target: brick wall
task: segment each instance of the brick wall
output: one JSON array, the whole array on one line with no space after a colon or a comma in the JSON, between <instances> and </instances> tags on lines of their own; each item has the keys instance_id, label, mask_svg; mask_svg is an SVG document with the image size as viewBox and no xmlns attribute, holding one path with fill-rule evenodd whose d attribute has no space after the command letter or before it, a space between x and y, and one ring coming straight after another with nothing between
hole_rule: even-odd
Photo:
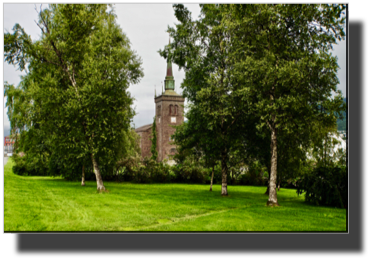
<instances>
[{"instance_id":1,"label":"brick wall","mask_svg":"<svg viewBox=\"0 0 380 275\"><path fill-rule=\"evenodd\" d=\"M180 96L161 95L155 99L156 107L156 123L157 135L158 147L158 160L161 161L166 158L175 154L175 152L171 148L175 150L175 146L169 138L174 134L175 130L172 126L176 126L182 124L184 120L184 107L183 109L184 102L184 98ZM173 105L172 112L176 109L173 107L177 106L177 114L170 114L170 105Z\"/></svg>"},{"instance_id":2,"label":"brick wall","mask_svg":"<svg viewBox=\"0 0 380 275\"><path fill-rule=\"evenodd\" d=\"M162 95L155 98L156 108L156 127L157 143L158 161L162 161L164 159L168 159L168 156L172 156L176 153L176 148L171 137L175 132L175 128L172 126L177 126L183 123L184 119L184 99L182 96ZM150 125L145 125L136 130L140 137L140 145L142 157L151 157L151 148L152 128L146 129ZM170 110L170 105L173 105L172 112ZM177 105L177 111L175 108Z\"/></svg>"},{"instance_id":3,"label":"brick wall","mask_svg":"<svg viewBox=\"0 0 380 275\"><path fill-rule=\"evenodd\" d=\"M142 158L149 157L147 158L151 157L151 147L152 143L150 139L151 139L152 135L152 128L142 132L136 132L139 134L140 138L140 142L141 154Z\"/></svg>"}]
</instances>

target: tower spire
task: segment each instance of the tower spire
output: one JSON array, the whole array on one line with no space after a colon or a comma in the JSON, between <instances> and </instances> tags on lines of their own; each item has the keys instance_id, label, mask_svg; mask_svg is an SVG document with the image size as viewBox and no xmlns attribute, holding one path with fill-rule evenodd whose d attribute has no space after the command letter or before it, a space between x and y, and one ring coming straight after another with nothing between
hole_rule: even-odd
<instances>
[{"instance_id":1,"label":"tower spire","mask_svg":"<svg viewBox=\"0 0 380 275\"><path fill-rule=\"evenodd\" d=\"M167 65L167 72L166 77L173 77L172 68L172 64L169 60L168 58Z\"/></svg>"},{"instance_id":2,"label":"tower spire","mask_svg":"<svg viewBox=\"0 0 380 275\"><path fill-rule=\"evenodd\" d=\"M168 55L167 64L167 72L166 77L173 77L172 68L172 64L169 60L169 56ZM169 37L169 53L170 51L170 35Z\"/></svg>"},{"instance_id":3,"label":"tower spire","mask_svg":"<svg viewBox=\"0 0 380 275\"><path fill-rule=\"evenodd\" d=\"M164 95L179 95L174 91L175 87L175 81L173 76L172 63L170 60L171 56L170 51L171 53L170 44L170 35L169 38L169 42L167 64L167 70L165 80L165 91ZM169 57L170 55L170 59Z\"/></svg>"}]
</instances>

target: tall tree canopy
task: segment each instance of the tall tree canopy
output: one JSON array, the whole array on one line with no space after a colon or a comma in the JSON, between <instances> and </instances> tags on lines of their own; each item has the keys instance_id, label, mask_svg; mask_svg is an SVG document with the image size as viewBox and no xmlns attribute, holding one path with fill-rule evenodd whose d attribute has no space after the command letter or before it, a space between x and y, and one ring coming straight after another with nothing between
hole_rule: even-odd
<instances>
[{"instance_id":1,"label":"tall tree canopy","mask_svg":"<svg viewBox=\"0 0 380 275\"><path fill-rule=\"evenodd\" d=\"M230 151L235 145L234 135L237 134L237 119L242 113L239 107L239 100L231 90L228 74L231 65L229 61L226 46L228 37L225 28L221 25L222 15L220 8L215 5L201 5L201 17L197 20L193 21L190 13L182 4L174 5L175 15L180 23L174 27L169 27L169 32L174 41L160 52L161 55L174 61L180 68L185 70L186 75L182 85L184 95L192 104L192 110L189 114L195 122L191 122L187 128L188 132L198 132L197 137L202 148L207 151L210 160L217 158L221 161L222 173L222 195L228 195L227 188L228 160Z\"/></svg>"},{"instance_id":2,"label":"tall tree canopy","mask_svg":"<svg viewBox=\"0 0 380 275\"><path fill-rule=\"evenodd\" d=\"M343 110L341 91L337 90L338 79L337 74L337 58L331 54L332 45L344 37L345 5L232 5L223 4L219 5L201 5L201 17L197 20L192 20L190 12L182 5L174 5L174 12L180 23L167 29L174 40L172 44L159 53L163 56L172 60L186 71L186 76L182 84L184 95L193 105L196 122L192 123L194 129L207 127L210 131L203 131L205 142L213 137L222 163L222 170L227 171L226 161L230 152L239 148L240 154L253 154L264 163L268 163L270 174L269 194L268 205L278 205L276 187L279 159L281 162L280 169L284 175L287 164L294 172L306 155L306 150L319 135L314 135L315 131L336 127L336 116ZM222 194L227 194L227 176L222 181Z\"/></svg>"},{"instance_id":3,"label":"tall tree canopy","mask_svg":"<svg viewBox=\"0 0 380 275\"><path fill-rule=\"evenodd\" d=\"M287 151L278 147L280 139L292 142L292 146L296 151L308 147L315 137L314 134L318 129L336 127L336 114L342 112L342 92L337 90L338 79L337 74L338 67L337 60L331 53L332 46L336 41L344 38L345 5L312 5L222 5L224 15L222 24L227 28L230 35L230 50L229 55L234 66L231 72L231 78L236 88L237 93L242 94L242 101L253 103L249 109L252 115L261 119L257 129L270 135L271 143L271 159L269 193L268 205L278 205L276 191L278 151ZM336 92L338 96L333 97L332 92ZM288 146L283 141L282 146Z\"/></svg>"},{"instance_id":4,"label":"tall tree canopy","mask_svg":"<svg viewBox=\"0 0 380 275\"><path fill-rule=\"evenodd\" d=\"M4 33L4 50L5 60L23 70L27 69L27 74L22 80L19 89L9 88L5 90L12 129L22 134L37 126L49 140L51 148L60 158L73 160L74 157L82 162L90 158L96 175L98 190L105 190L99 168L99 159L105 165L115 161L120 141L130 129L130 123L134 113L132 106L133 99L127 90L130 85L138 83L143 74L141 65L142 61L131 48L129 40L116 23L116 17L111 6L103 5L65 4L54 4L40 11L37 24L41 30L41 38L33 42L19 24L14 25L13 33ZM27 114L26 118L21 118L23 112Z\"/></svg>"}]
</instances>

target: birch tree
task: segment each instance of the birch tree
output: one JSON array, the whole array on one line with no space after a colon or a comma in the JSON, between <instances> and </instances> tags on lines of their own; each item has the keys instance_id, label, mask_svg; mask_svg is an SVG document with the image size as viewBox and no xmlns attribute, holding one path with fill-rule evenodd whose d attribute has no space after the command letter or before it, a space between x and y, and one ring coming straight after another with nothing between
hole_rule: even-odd
<instances>
[{"instance_id":1,"label":"birch tree","mask_svg":"<svg viewBox=\"0 0 380 275\"><path fill-rule=\"evenodd\" d=\"M337 77L338 64L337 59L331 52L333 46L339 40L344 39L345 5L222 5L223 13L223 24L231 35L229 57L234 65L230 76L235 85L237 93L241 94L242 102L246 102L251 115L260 118L256 128L271 139L270 177L268 205L278 205L276 189L278 160L279 140L283 139L282 145L297 148L309 148L314 137L313 135L318 128L327 128L336 126L337 113L341 113L342 93L336 88L339 81Z\"/></svg>"},{"instance_id":2,"label":"birch tree","mask_svg":"<svg viewBox=\"0 0 380 275\"><path fill-rule=\"evenodd\" d=\"M130 85L138 83L143 75L140 58L131 48L129 40L116 23L116 17L111 6L103 5L65 4L54 4L45 9L39 11L37 24L41 31L41 38L34 42L19 24L14 25L13 33L4 33L4 50L5 60L23 70L27 69L27 74L23 81L22 97L29 96L29 109L33 115L28 125L38 125L51 142L52 147L58 156L64 156L71 152L83 163L87 158L91 160L97 183L97 190L105 191L99 166L116 161L118 143L123 131L128 132L130 128L130 122L134 114L132 107L133 100L127 90ZM15 95L8 95L8 99L13 96L12 103L20 99ZM29 127L20 127L20 131L27 131Z\"/></svg>"}]
</instances>

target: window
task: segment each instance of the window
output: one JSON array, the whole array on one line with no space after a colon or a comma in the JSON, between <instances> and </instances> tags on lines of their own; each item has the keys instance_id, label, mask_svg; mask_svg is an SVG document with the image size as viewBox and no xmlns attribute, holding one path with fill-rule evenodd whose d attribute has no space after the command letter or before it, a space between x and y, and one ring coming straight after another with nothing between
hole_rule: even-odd
<instances>
[{"instance_id":1,"label":"window","mask_svg":"<svg viewBox=\"0 0 380 275\"><path fill-rule=\"evenodd\" d=\"M176 115L177 117L178 113L178 105L175 105L174 115Z\"/></svg>"},{"instance_id":2,"label":"window","mask_svg":"<svg viewBox=\"0 0 380 275\"><path fill-rule=\"evenodd\" d=\"M157 106L157 116L160 116L161 114L161 105Z\"/></svg>"},{"instance_id":3,"label":"window","mask_svg":"<svg viewBox=\"0 0 380 275\"><path fill-rule=\"evenodd\" d=\"M173 105L169 105L169 115L173 115L174 114Z\"/></svg>"},{"instance_id":4,"label":"window","mask_svg":"<svg viewBox=\"0 0 380 275\"><path fill-rule=\"evenodd\" d=\"M176 149L175 148L171 148L170 151L171 154L175 154L176 153Z\"/></svg>"}]
</instances>

